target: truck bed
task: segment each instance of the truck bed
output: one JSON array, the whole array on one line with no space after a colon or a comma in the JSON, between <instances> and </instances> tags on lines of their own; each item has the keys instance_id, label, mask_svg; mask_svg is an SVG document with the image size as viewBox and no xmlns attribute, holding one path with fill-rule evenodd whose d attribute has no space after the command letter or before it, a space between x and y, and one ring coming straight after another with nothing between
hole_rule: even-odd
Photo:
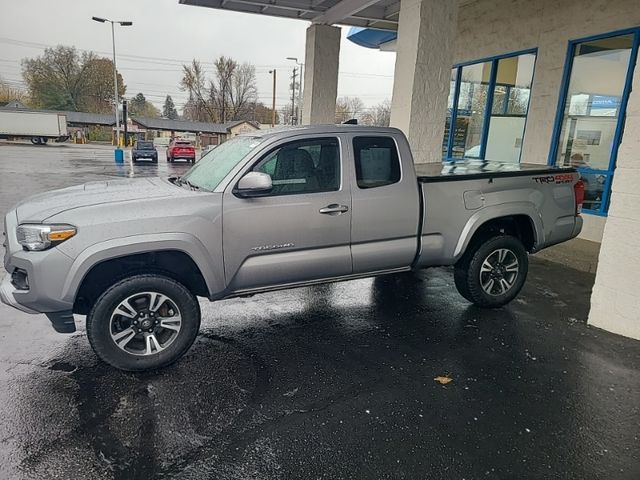
<instances>
[{"instance_id":1,"label":"truck bed","mask_svg":"<svg viewBox=\"0 0 640 480\"><path fill-rule=\"evenodd\" d=\"M550 175L558 173L572 173L576 171L573 167L559 167L537 164L495 162L491 162L467 160L467 161L441 163L415 164L416 175L419 183L425 183L486 178L511 177L535 175Z\"/></svg>"}]
</instances>

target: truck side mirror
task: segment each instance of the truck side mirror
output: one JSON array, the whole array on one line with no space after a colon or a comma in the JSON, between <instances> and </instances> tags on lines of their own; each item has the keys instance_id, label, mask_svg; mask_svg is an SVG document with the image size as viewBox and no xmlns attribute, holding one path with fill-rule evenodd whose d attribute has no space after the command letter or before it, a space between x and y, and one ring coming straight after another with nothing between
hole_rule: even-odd
<instances>
[{"instance_id":1,"label":"truck side mirror","mask_svg":"<svg viewBox=\"0 0 640 480\"><path fill-rule=\"evenodd\" d=\"M273 187L272 180L269 174L253 171L248 173L243 177L242 177L238 183L234 193L242 197L248 197L262 194L270 192Z\"/></svg>"}]
</instances>

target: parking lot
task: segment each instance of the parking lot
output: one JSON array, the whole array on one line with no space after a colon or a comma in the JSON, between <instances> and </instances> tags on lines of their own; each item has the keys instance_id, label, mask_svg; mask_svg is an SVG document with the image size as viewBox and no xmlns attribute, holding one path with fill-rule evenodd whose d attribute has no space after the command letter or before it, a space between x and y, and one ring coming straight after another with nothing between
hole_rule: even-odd
<instances>
[{"instance_id":1,"label":"parking lot","mask_svg":"<svg viewBox=\"0 0 640 480\"><path fill-rule=\"evenodd\" d=\"M640 343L586 326L593 275L532 257L529 278L519 299L499 310L477 310L456 293L450 268L443 268L271 293L210 304L202 299L203 321L198 341L179 363L156 373L126 374L98 362L84 334L83 317L75 317L79 331L69 336L55 333L44 316L30 316L0 305L0 473L0 478L140 479L145 478L276 479L301 478L441 479L513 478L640 479ZM34 193L80 183L122 177L181 174L191 166L186 163L167 164L161 150L159 164L114 164L112 147L84 145L33 145L0 143L0 211L4 214L14 203ZM445 386L433 379L445 375L453 380Z\"/></svg>"}]
</instances>

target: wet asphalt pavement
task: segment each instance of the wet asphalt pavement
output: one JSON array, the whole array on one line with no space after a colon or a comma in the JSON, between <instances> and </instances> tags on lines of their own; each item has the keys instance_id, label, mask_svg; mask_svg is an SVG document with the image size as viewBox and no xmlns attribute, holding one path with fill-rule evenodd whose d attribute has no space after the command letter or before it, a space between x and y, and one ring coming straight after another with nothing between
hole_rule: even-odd
<instances>
[{"instance_id":1,"label":"wet asphalt pavement","mask_svg":"<svg viewBox=\"0 0 640 480\"><path fill-rule=\"evenodd\" d=\"M30 316L0 305L0 478L147 479L151 478L210 479L472 479L487 478L640 479L640 343L586 326L593 275L534 258L526 286L518 299L505 308L487 312L471 306L456 293L450 269L445 268L278 292L210 304L202 300L203 330L191 351L175 365L156 373L134 374L119 372L97 361L84 334L83 317L77 317L79 331L69 336L54 333L44 316ZM39 191L109 177L183 173L187 164L167 165L161 152L159 165L116 166L108 147L53 145L43 147L0 144L0 210L4 212L17 200ZM442 374L454 380L445 386L433 380Z\"/></svg>"}]
</instances>

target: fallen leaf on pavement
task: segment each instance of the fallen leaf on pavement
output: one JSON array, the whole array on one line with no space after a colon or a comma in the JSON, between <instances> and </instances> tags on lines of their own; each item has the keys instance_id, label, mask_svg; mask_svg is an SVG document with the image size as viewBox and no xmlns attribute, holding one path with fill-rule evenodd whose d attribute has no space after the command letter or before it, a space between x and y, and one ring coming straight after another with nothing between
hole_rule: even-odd
<instances>
[{"instance_id":1,"label":"fallen leaf on pavement","mask_svg":"<svg viewBox=\"0 0 640 480\"><path fill-rule=\"evenodd\" d=\"M443 375L445 376L438 376L433 379L437 382L438 382L443 385L447 385L449 383L453 381L454 380L447 375Z\"/></svg>"}]
</instances>

